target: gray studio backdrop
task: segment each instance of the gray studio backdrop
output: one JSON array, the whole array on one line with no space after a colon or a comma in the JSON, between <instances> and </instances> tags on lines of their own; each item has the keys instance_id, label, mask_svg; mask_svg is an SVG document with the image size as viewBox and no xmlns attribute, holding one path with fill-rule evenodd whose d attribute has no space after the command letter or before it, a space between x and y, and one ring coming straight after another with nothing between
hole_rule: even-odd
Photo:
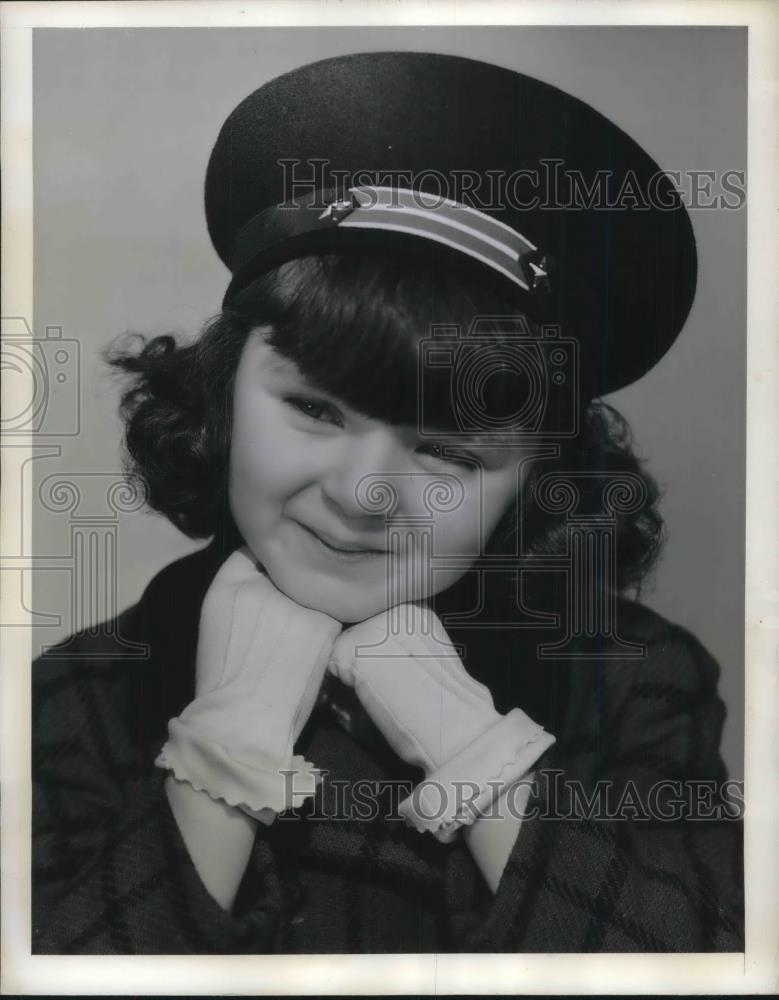
<instances>
[{"instance_id":1,"label":"gray studio backdrop","mask_svg":"<svg viewBox=\"0 0 779 1000\"><path fill-rule=\"evenodd\" d=\"M55 642L79 624L88 625L134 602L156 570L202 544L189 541L161 518L134 509L132 496L114 486L120 466L120 425L116 415L117 387L104 372L97 352L124 330L194 334L218 308L229 276L210 246L202 208L203 174L217 130L236 103L266 80L307 61L353 51L395 48L460 54L517 69L577 94L619 124L666 169L721 172L746 169L746 30L710 28L462 28L37 30L34 37L35 332L41 364L64 376L40 425L37 456L25 470L25 488L34 492L34 647ZM700 256L699 291L691 317L676 347L647 378L610 398L633 425L637 444L664 488L669 543L645 602L696 633L722 664L721 691L729 709L723 752L733 778L743 775L743 635L746 299L746 212L708 208L692 212ZM105 575L117 586L89 585Z\"/></svg>"}]
</instances>

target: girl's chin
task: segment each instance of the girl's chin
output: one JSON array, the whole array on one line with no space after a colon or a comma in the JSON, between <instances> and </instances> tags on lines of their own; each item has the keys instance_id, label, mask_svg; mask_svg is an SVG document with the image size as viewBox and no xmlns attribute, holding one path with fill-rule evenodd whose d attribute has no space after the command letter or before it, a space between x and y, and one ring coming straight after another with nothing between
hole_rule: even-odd
<instances>
[{"instance_id":1,"label":"girl's chin","mask_svg":"<svg viewBox=\"0 0 779 1000\"><path fill-rule=\"evenodd\" d=\"M291 597L300 605L325 614L346 626L367 620L387 610L387 604L363 605L358 607L353 604L344 603L333 601L325 601L310 599L305 594L300 597Z\"/></svg>"},{"instance_id":2,"label":"girl's chin","mask_svg":"<svg viewBox=\"0 0 779 1000\"><path fill-rule=\"evenodd\" d=\"M275 585L288 597L300 605L325 614L346 625L364 621L385 611L391 606L421 599L411 593L405 598L398 593L393 601L388 599L385 581L381 581L375 590L364 585L332 581L325 583L311 578L310 574L301 578L294 574L285 573L278 579L269 573Z\"/></svg>"},{"instance_id":3,"label":"girl's chin","mask_svg":"<svg viewBox=\"0 0 779 1000\"><path fill-rule=\"evenodd\" d=\"M268 574L276 587L297 604L325 614L345 624L362 621L375 615L386 609L387 603L383 586L382 593L373 595L366 591L364 586L312 579L310 572L292 573L287 566L284 572L275 574L268 568Z\"/></svg>"}]
</instances>

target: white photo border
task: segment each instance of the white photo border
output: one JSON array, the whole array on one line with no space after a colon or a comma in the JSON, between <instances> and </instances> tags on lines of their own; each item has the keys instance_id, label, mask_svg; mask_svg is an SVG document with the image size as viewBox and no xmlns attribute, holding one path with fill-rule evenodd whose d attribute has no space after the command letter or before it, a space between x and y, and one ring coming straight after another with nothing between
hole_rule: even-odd
<instances>
[{"instance_id":1,"label":"white photo border","mask_svg":"<svg viewBox=\"0 0 779 1000\"><path fill-rule=\"evenodd\" d=\"M29 780L30 636L25 628L6 629L2 636L0 760L2 781L2 923L0 947L2 993L259 995L268 994L414 994L631 993L637 988L654 994L773 993L779 976L776 942L779 929L779 810L775 777L779 769L779 744L775 722L777 649L779 645L779 545L769 543L779 503L779 462L776 451L779 350L775 275L779 272L776 219L779 158L775 141L779 9L768 0L669 2L511 2L378 0L374 3L273 0L98 3L2 3L2 103L3 231L2 288L3 315L26 316L32 328L32 28L37 27L164 27L506 24L545 25L737 25L749 28L748 385L746 608L746 741L745 778L747 793L745 866L747 899L746 953L691 955L500 955L154 956L31 956L30 949L30 784ZM19 491L2 477L2 549L11 550L21 517Z\"/></svg>"}]
</instances>

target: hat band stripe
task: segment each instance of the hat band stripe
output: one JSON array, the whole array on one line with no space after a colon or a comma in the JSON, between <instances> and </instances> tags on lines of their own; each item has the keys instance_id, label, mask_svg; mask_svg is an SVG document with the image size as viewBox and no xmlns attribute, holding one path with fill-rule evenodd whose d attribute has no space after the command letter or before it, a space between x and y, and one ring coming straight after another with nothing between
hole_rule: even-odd
<instances>
[{"instance_id":1,"label":"hat band stripe","mask_svg":"<svg viewBox=\"0 0 779 1000\"><path fill-rule=\"evenodd\" d=\"M469 246L468 243L476 241L453 240L441 233L436 233L428 229L416 228L403 225L399 222L383 222L366 220L365 222L355 222L349 228L377 229L417 236L449 247L461 253L478 260L492 269L500 273L526 291L530 291L529 285L518 276L517 272L499 263L494 256L485 255L479 248L478 244Z\"/></svg>"},{"instance_id":2,"label":"hat band stripe","mask_svg":"<svg viewBox=\"0 0 779 1000\"><path fill-rule=\"evenodd\" d=\"M386 224L399 225L406 231L424 237L438 231L455 230L463 234L467 242L477 241L486 244L499 253L507 256L514 265L518 262L520 253L510 245L464 224L460 221L435 214L423 209L402 207L398 208L361 206L341 222L342 228L352 228L356 226L385 228ZM448 236L455 243L455 237L453 233Z\"/></svg>"},{"instance_id":3,"label":"hat band stripe","mask_svg":"<svg viewBox=\"0 0 779 1000\"><path fill-rule=\"evenodd\" d=\"M505 223L470 206L425 191L381 186L360 185L349 189L359 203L359 208L374 211L380 208L433 217L449 221L452 225L480 233L484 238L494 240L496 246L507 247L518 257L530 251L536 251L537 247L519 232ZM360 195L365 195L370 199L366 202L361 201Z\"/></svg>"}]
</instances>

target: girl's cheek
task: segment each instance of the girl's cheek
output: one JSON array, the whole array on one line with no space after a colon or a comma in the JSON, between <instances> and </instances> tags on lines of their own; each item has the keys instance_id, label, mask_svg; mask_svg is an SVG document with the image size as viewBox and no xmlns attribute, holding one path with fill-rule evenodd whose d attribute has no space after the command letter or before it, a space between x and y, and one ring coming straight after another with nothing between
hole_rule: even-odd
<instances>
[{"instance_id":1,"label":"girl's cheek","mask_svg":"<svg viewBox=\"0 0 779 1000\"><path fill-rule=\"evenodd\" d=\"M479 553L479 523L478 510L466 509L464 505L456 511L438 515L435 520L432 552L433 560L436 554L475 558Z\"/></svg>"}]
</instances>

